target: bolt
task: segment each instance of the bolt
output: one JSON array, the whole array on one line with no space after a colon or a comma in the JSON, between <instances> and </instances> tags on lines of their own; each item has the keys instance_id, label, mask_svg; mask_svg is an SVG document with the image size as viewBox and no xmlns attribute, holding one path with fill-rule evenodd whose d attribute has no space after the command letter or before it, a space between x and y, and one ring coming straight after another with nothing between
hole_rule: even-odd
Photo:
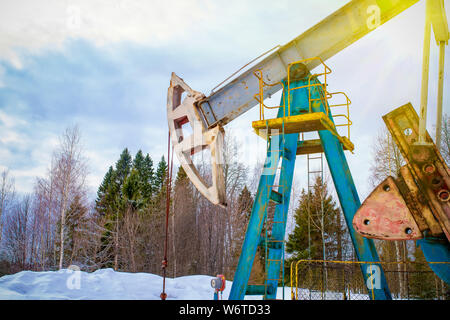
<instances>
[{"instance_id":1,"label":"bolt","mask_svg":"<svg viewBox=\"0 0 450 320\"><path fill-rule=\"evenodd\" d=\"M441 183L442 182L440 178L438 177L434 178L433 178L431 182L433 185L438 187Z\"/></svg>"},{"instance_id":2,"label":"bolt","mask_svg":"<svg viewBox=\"0 0 450 320\"><path fill-rule=\"evenodd\" d=\"M434 173L436 169L434 165L432 163L428 163L424 165L422 169L424 173L429 174L430 174Z\"/></svg>"},{"instance_id":3,"label":"bolt","mask_svg":"<svg viewBox=\"0 0 450 320\"><path fill-rule=\"evenodd\" d=\"M437 193L439 199L443 202L445 202L449 200L450 198L450 194L449 190L443 189L439 191L438 194Z\"/></svg>"},{"instance_id":4,"label":"bolt","mask_svg":"<svg viewBox=\"0 0 450 320\"><path fill-rule=\"evenodd\" d=\"M411 128L408 128L404 129L403 134L404 132L405 136L410 136L413 132Z\"/></svg>"}]
</instances>

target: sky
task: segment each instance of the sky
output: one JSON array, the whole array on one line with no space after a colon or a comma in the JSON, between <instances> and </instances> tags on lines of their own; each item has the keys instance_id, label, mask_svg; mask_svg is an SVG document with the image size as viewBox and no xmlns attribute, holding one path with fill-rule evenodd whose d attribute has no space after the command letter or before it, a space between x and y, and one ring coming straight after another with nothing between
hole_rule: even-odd
<instances>
[{"instance_id":1,"label":"sky","mask_svg":"<svg viewBox=\"0 0 450 320\"><path fill-rule=\"evenodd\" d=\"M52 153L58 143L58 138L66 127L76 124L81 128L83 153L89 160L88 186L94 195L109 166L114 164L125 147L134 155L140 148L157 162L167 151L166 98L171 72L176 72L195 90L208 94L213 87L246 63L276 45L285 44L342 6L346 1L329 0L231 1L176 1L96 0L62 1L0 0L0 170L9 169L19 192L32 192L35 178L46 176ZM351 100L351 139L355 146L354 154L345 152L361 199L371 192L368 180L371 161L371 144L383 125L382 115L408 102L419 109L424 15L424 0L420 2L328 60L327 64L333 71L328 80L330 91L345 91ZM263 160L265 143L251 131L251 121L259 119L258 109L254 108L225 127L226 132L232 133L239 140L241 160L250 166ZM436 114L438 48L432 40L430 66L428 130L433 130ZM450 52L447 48L444 90L444 112L450 113L449 78ZM304 156L297 159L294 182L301 186L306 182L306 162ZM447 15L450 16L450 2L445 0ZM279 94L272 99L276 105Z\"/></svg>"}]
</instances>

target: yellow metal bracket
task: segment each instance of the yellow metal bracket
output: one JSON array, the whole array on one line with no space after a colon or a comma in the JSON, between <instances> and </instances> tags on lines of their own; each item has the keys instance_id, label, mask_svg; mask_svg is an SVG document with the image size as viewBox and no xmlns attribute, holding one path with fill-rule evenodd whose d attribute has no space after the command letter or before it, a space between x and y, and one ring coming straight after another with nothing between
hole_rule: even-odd
<instances>
[{"instance_id":1,"label":"yellow metal bracket","mask_svg":"<svg viewBox=\"0 0 450 320\"><path fill-rule=\"evenodd\" d=\"M328 130L343 144L344 149L353 152L354 146L350 140L350 127L352 123L350 119L349 108L351 101L347 95L343 92L335 92L331 93L327 91L327 75L333 71L318 57L314 57L290 63L287 67L287 86L288 98L293 90L308 88L308 107L309 113L300 115L291 115L290 108L290 99L285 100L285 96L283 93L283 105L279 106L267 106L264 102L264 88L280 85L285 88L283 82L272 83L268 83L264 80L264 76L261 69L255 70L254 75L258 78L259 86L259 92L253 96L258 101L260 108L260 120L252 122L252 126L257 134L266 140L269 135L275 135L283 133L287 134L292 133ZM305 64L313 60L318 60L323 66L323 72L316 73L308 75L308 84L303 86L295 87L291 88L291 82L305 77L307 73ZM346 113L335 114L332 118L343 118L345 123L334 124L329 117L329 111L331 107L346 107ZM265 119L264 114L264 109L278 109L283 107L283 117L271 119ZM344 102L330 105L328 100L340 95L345 98ZM313 107L320 102L325 106L326 114L322 112L313 112ZM339 135L336 127L347 126L347 137ZM321 94L320 98L312 98L312 89L320 89ZM323 77L323 82L313 81L319 77Z\"/></svg>"}]
</instances>

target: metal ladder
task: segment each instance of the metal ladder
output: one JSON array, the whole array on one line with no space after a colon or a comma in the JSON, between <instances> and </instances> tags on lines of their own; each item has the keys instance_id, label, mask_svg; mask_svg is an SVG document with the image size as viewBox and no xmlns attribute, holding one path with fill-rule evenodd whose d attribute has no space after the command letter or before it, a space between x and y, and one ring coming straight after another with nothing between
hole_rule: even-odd
<instances>
[{"instance_id":1,"label":"metal ladder","mask_svg":"<svg viewBox=\"0 0 450 320\"><path fill-rule=\"evenodd\" d=\"M279 184L268 185L268 196L271 202L275 204L275 210L277 205L281 205L281 216L274 211L272 219L269 216L269 209L265 217L264 224L264 248L265 252L264 267L264 295L263 297L265 300L275 298L277 293L276 289L281 281L283 289L283 301L284 299L284 252L285 248L284 233L287 217L287 212L285 204L286 192L290 192L285 184L280 184L281 172L283 169L283 165L282 165L276 169L275 178L278 177L278 181L274 181ZM285 140L284 121L279 139L281 145L279 150L282 161L286 157L288 152L285 147ZM273 257L270 253L270 249L275 250L281 250L281 255ZM283 237L273 235L273 229L281 229L284 231L275 233L278 235L282 234ZM269 272L271 269L271 264L279 265L272 269L278 270L274 272ZM275 289L273 288L275 281L276 283Z\"/></svg>"}]
</instances>

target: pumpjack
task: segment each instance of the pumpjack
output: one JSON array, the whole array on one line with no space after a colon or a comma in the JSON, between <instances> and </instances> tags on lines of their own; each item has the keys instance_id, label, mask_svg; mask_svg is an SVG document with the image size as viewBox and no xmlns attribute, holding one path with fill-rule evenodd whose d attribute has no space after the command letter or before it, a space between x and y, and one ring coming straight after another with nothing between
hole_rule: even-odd
<instances>
[{"instance_id":1,"label":"pumpjack","mask_svg":"<svg viewBox=\"0 0 450 320\"><path fill-rule=\"evenodd\" d=\"M411 106L407 111L408 124L399 118L386 116L385 120L391 133L401 147L404 157L412 160L402 172L402 181L394 181L391 176L380 186L381 190L388 186L390 194L376 189L362 206L343 150L353 151L354 147L348 136L339 135L335 116L343 117L348 128L351 123L348 113L349 98L343 93L332 93L327 90L327 76L331 71L325 61L415 4L419 0L353 0L285 45L276 47L244 71L234 74L223 82L208 96L189 87L182 78L172 73L167 100L167 115L171 142L178 158L188 177L201 194L214 204L226 207L226 198L222 151L224 140L224 126L258 104L260 108L260 119L252 122L253 130L267 142L267 154L230 293L229 300L239 300L250 294L263 295L265 299L275 299L278 285L283 279L284 243L287 217L296 157L300 155L324 152L355 251L366 283L372 278L371 269L380 270L380 286L372 288L371 299L392 299L372 238L387 239L420 239L427 262L449 261L449 177L448 168L428 135L424 140L423 119L427 113L421 112L420 131L417 119L412 116ZM448 43L449 35L443 0L427 0L427 25L432 24L436 40L443 47ZM253 262L259 245L266 251L266 274L262 285L248 285ZM206 182L194 164L193 156L206 149L210 150L211 168L210 181ZM264 100L282 89L281 100L276 118L264 119ZM331 97L342 94L346 102L338 106L347 106L347 114L332 115ZM432 265L432 269L448 284L448 265ZM318 132L319 139L304 140L302 132ZM402 205L398 208L381 207L386 198ZM407 140L398 132L405 126L414 132ZM400 231L394 228L399 211L402 215ZM193 134L185 135L182 127L189 124ZM274 206L273 219L268 223L268 209ZM411 145L418 136L422 137L421 145ZM395 221L387 227L386 221ZM314 71L323 67L323 71Z\"/></svg>"}]
</instances>

